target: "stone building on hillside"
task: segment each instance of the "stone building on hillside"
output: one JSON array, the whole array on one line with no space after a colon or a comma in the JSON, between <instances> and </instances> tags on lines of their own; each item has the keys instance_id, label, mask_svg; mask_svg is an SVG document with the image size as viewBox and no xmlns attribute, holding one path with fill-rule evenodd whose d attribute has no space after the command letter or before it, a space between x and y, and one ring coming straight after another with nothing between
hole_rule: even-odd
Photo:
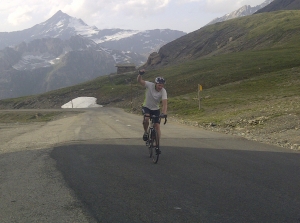
<instances>
[{"instance_id":1,"label":"stone building on hillside","mask_svg":"<svg viewBox=\"0 0 300 223\"><path fill-rule=\"evenodd\" d=\"M117 69L117 74L121 74L129 72L136 71L136 66L134 64L130 63L131 64L118 64L116 65Z\"/></svg>"}]
</instances>

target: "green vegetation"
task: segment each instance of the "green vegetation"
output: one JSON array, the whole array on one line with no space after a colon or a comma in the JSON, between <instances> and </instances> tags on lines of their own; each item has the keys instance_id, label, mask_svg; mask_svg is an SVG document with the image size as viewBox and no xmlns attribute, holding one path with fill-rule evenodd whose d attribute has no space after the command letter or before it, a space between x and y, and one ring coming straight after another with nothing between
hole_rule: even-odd
<instances>
[{"instance_id":1,"label":"green vegetation","mask_svg":"<svg viewBox=\"0 0 300 223\"><path fill-rule=\"evenodd\" d=\"M299 115L300 95L300 43L298 47L272 49L235 53L191 61L178 65L147 71L144 78L151 81L157 76L164 76L167 81L166 86L169 98L169 115L188 120L192 120L201 123L212 123L221 124L230 119L265 115L270 116L275 116L279 114L285 114L287 107L289 112ZM94 80L79 85L50 92L41 95L2 100L0 104L18 104L26 102L29 104L33 101L43 101L47 109L54 107L46 102L54 98L59 99L60 105L64 104L63 100L71 95L73 98L81 96L97 96L99 104L108 103L108 106L115 106L134 111L140 112L140 106L143 100L144 89L136 83L136 72L122 75L111 75L100 77ZM198 92L198 84L203 85L203 90L200 94L201 100L201 107L199 111ZM27 119L36 120L29 115ZM46 116L41 120L48 121Z\"/></svg>"},{"instance_id":2,"label":"green vegetation","mask_svg":"<svg viewBox=\"0 0 300 223\"><path fill-rule=\"evenodd\" d=\"M300 81L300 68L294 68L270 73L256 77L231 83L217 87L213 87L209 89L205 89L200 93L201 99L201 110L197 109L198 103L196 92L173 98L170 98L169 104L172 109L172 113L175 113L177 117L182 117L186 116L185 119L196 121L200 123L211 123L222 124L229 120L237 120L247 118L265 116L273 117L284 114L293 114L300 115L300 91L299 87Z\"/></svg>"},{"instance_id":3,"label":"green vegetation","mask_svg":"<svg viewBox=\"0 0 300 223\"><path fill-rule=\"evenodd\" d=\"M206 27L207 32L217 32L228 27L238 27L249 30L247 37L241 40L257 39L261 45L257 48L243 48L247 43L237 41L231 44L241 49L236 52L225 51L221 54L214 54L214 56L207 56L153 70L148 70L143 79L153 81L156 76L163 76L167 81L166 87L168 92L169 102L168 108L169 115L181 119L194 121L201 124L210 123L223 124L230 120L234 120L261 116L276 117L287 114L300 115L300 56L299 25L300 11L280 11L272 13L249 16ZM130 111L139 113L144 94L144 89L136 83L136 72L119 75L115 74L107 75L85 83L39 95L5 100L0 100L0 108L57 108L75 97L84 96L90 96L98 98L98 104L120 107ZM201 99L201 107L199 111L198 91L198 83L204 87L200 95ZM264 38L264 45L260 40Z\"/></svg>"}]
</instances>

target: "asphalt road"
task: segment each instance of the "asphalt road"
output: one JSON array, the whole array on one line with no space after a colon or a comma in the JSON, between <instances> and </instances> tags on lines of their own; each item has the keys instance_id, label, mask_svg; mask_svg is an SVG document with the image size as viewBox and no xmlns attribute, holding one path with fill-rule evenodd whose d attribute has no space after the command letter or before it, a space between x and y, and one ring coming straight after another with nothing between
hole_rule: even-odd
<instances>
[{"instance_id":1,"label":"asphalt road","mask_svg":"<svg viewBox=\"0 0 300 223\"><path fill-rule=\"evenodd\" d=\"M171 121L162 127L161 154L158 164L153 164L148 155L147 148L142 140L141 117L123 112L118 109L103 108L87 110L87 112L39 126L10 131L11 139L0 137L3 143L0 147L0 210L1 222L152 222L229 222L295 222L300 223L300 153L235 137L202 130L198 128L184 126ZM6 134L8 130L0 129Z\"/></svg>"}]
</instances>

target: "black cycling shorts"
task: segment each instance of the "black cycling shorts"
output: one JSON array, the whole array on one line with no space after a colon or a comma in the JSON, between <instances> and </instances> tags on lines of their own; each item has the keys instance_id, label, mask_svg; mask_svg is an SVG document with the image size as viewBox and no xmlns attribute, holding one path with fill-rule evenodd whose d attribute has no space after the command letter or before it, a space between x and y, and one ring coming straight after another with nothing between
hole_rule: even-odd
<instances>
[{"instance_id":1,"label":"black cycling shorts","mask_svg":"<svg viewBox=\"0 0 300 223\"><path fill-rule=\"evenodd\" d=\"M148 114L151 116L152 116L154 115L158 117L154 118L154 123L160 123L160 117L159 119L160 111L161 110L150 110L150 109L146 107L142 107L142 111L143 115Z\"/></svg>"}]
</instances>

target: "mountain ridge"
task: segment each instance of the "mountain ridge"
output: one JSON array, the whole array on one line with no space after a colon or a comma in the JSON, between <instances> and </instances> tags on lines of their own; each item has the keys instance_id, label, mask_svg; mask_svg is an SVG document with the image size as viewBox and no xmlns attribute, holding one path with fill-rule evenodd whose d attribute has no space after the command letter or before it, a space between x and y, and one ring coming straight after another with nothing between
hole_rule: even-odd
<instances>
[{"instance_id":1,"label":"mountain ridge","mask_svg":"<svg viewBox=\"0 0 300 223\"><path fill-rule=\"evenodd\" d=\"M208 25L214 24L218 22L221 22L236 18L237 18L254 14L256 12L261 9L270 4L273 0L266 0L261 4L253 7L249 5L245 5L238 9L221 17L213 19L212 21L207 24Z\"/></svg>"},{"instance_id":2,"label":"mountain ridge","mask_svg":"<svg viewBox=\"0 0 300 223\"><path fill-rule=\"evenodd\" d=\"M150 49L149 45L155 45L154 49L185 34L185 32L167 29L160 30L160 36L157 35L158 29L154 30L134 30L112 29L105 29L101 30L94 26L89 26L81 19L74 18L60 10L47 20L30 28L23 30L11 32L0 32L0 49L10 46L16 45L22 42L29 42L35 39L48 38L59 38L65 40L75 35L79 35L92 40L96 43L103 44L106 42L111 42L115 43L119 40L123 40L133 38L137 33L139 38L142 36L149 41L143 41L143 47ZM141 47L134 52L146 54L150 54L152 52L146 51ZM155 38L151 39L162 38L160 42L150 42L152 33L155 33ZM142 41L135 37L135 42L140 42ZM131 50L130 46L125 50Z\"/></svg>"},{"instance_id":3,"label":"mountain ridge","mask_svg":"<svg viewBox=\"0 0 300 223\"><path fill-rule=\"evenodd\" d=\"M280 44L283 45L286 40L298 37L297 25L293 26L287 24L297 24L298 19L300 19L300 11L279 11L277 12L256 14L249 16L223 22L203 27L200 29L177 39L165 45L156 53L151 54L143 68L148 69L157 69L164 66L168 66L178 64L186 61L218 55L249 50L254 50L263 49L269 47L273 47ZM265 41L269 38L276 37L276 41L272 42ZM274 31L279 29L280 26L282 30L286 30L283 33ZM289 23L282 22L283 16ZM263 31L264 27L274 27L273 29L269 28Z\"/></svg>"},{"instance_id":4,"label":"mountain ridge","mask_svg":"<svg viewBox=\"0 0 300 223\"><path fill-rule=\"evenodd\" d=\"M257 11L256 14L261 13L267 12L271 12L281 10L299 10L300 8L300 0L274 0L274 1L265 7Z\"/></svg>"}]
</instances>

